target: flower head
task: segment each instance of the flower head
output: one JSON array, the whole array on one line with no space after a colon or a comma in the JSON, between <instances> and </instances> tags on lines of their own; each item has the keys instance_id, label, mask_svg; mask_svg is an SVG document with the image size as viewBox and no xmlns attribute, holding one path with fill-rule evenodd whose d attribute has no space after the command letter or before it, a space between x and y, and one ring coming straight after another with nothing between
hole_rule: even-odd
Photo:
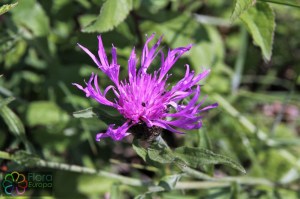
<instances>
[{"instance_id":1,"label":"flower head","mask_svg":"<svg viewBox=\"0 0 300 199\"><path fill-rule=\"evenodd\" d=\"M85 92L86 96L94 99L101 104L112 107L118 110L126 120L123 125L118 127L113 124L109 125L106 133L98 133L96 139L98 142L101 138L110 137L115 140L120 140L135 130L142 131L141 133L157 132L156 129L165 129L175 133L183 133L175 128L190 130L201 128L202 124L201 117L201 112L217 107L217 103L201 108L204 100L199 103L197 101L200 95L200 85L196 84L209 74L210 70L204 70L201 74L195 75L194 71L190 71L189 65L186 65L186 72L183 78L172 87L169 90L166 82L170 76L168 72L180 57L186 52L190 50L192 46L190 45L169 50L166 58L158 48L161 42L162 36L149 50L148 43L153 39L154 35L153 33L145 43L141 57L140 68L137 69L138 60L134 48L132 51L128 61L128 79L121 81L119 79L119 72L120 66L117 61L116 47L112 46L112 59L109 64L103 45L101 36L98 36L98 58L83 46L79 45L93 60L97 65L99 69L109 77L114 84L109 86L102 92L99 87L98 82L97 75L92 74L88 82L85 87L74 83L76 87ZM152 74L147 73L148 68L158 53L161 53L161 63L159 69ZM106 94L111 89L115 95L115 100L111 101L106 98ZM183 99L188 99L191 98L188 103L182 103Z\"/></svg>"}]
</instances>

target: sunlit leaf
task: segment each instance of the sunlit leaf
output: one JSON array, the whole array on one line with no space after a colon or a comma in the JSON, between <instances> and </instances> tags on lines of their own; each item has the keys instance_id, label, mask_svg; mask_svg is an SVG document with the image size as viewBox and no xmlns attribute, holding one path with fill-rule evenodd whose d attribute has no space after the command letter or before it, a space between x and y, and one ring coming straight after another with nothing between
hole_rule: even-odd
<instances>
[{"instance_id":1,"label":"sunlit leaf","mask_svg":"<svg viewBox=\"0 0 300 199\"><path fill-rule=\"evenodd\" d=\"M240 15L253 5L254 5L255 1L256 0L235 0L234 5L234 9L231 16L231 21L233 21L237 19Z\"/></svg>"},{"instance_id":2,"label":"sunlit leaf","mask_svg":"<svg viewBox=\"0 0 300 199\"><path fill-rule=\"evenodd\" d=\"M25 1L20 1L18 6L12 10L12 16L13 20L19 28L23 27L28 30L29 30L29 32L36 36L46 36L49 34L50 28L50 24L49 19L42 7L36 0L27 0Z\"/></svg>"},{"instance_id":3,"label":"sunlit leaf","mask_svg":"<svg viewBox=\"0 0 300 199\"><path fill-rule=\"evenodd\" d=\"M1 6L0 9L0 15L1 15L7 12L13 8L17 5L18 5L18 2L11 4L6 4Z\"/></svg>"},{"instance_id":4,"label":"sunlit leaf","mask_svg":"<svg viewBox=\"0 0 300 199\"><path fill-rule=\"evenodd\" d=\"M273 41L275 26L275 15L271 7L266 3L261 3L257 2L255 7L250 8L240 16L241 20L244 22L253 39L255 44L259 46L261 48L264 59L269 60L271 59L272 51Z\"/></svg>"},{"instance_id":5,"label":"sunlit leaf","mask_svg":"<svg viewBox=\"0 0 300 199\"><path fill-rule=\"evenodd\" d=\"M11 155L9 153L2 151L0 151L0 159L12 159Z\"/></svg>"},{"instance_id":6,"label":"sunlit leaf","mask_svg":"<svg viewBox=\"0 0 300 199\"><path fill-rule=\"evenodd\" d=\"M125 20L132 8L132 0L107 0L105 2L101 8L100 13L96 20L93 21L84 28L81 30L84 32L106 32L111 30Z\"/></svg>"}]
</instances>

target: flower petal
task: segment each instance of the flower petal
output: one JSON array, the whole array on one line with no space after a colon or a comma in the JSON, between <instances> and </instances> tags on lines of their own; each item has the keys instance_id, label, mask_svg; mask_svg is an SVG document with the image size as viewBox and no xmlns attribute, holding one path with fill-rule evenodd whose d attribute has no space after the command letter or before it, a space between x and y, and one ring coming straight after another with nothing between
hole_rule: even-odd
<instances>
[{"instance_id":1,"label":"flower petal","mask_svg":"<svg viewBox=\"0 0 300 199\"><path fill-rule=\"evenodd\" d=\"M160 127L164 129L166 129L174 133L181 134L186 134L173 128L167 124L166 124L164 120L157 120L153 122L153 125Z\"/></svg>"},{"instance_id":2,"label":"flower petal","mask_svg":"<svg viewBox=\"0 0 300 199\"><path fill-rule=\"evenodd\" d=\"M78 46L88 54L97 65L99 68L101 65L101 64L98 59L97 59L93 53L92 53L86 48L78 43Z\"/></svg>"},{"instance_id":3,"label":"flower petal","mask_svg":"<svg viewBox=\"0 0 300 199\"><path fill-rule=\"evenodd\" d=\"M100 35L96 38L98 38L98 55L100 59L101 65L106 71L109 67L109 65L106 54L103 44L101 36Z\"/></svg>"},{"instance_id":4,"label":"flower petal","mask_svg":"<svg viewBox=\"0 0 300 199\"><path fill-rule=\"evenodd\" d=\"M136 77L136 68L137 60L135 50L135 49L134 47L129 58L128 63L128 70L129 82L132 83L133 79L137 78Z\"/></svg>"},{"instance_id":5,"label":"flower petal","mask_svg":"<svg viewBox=\"0 0 300 199\"><path fill-rule=\"evenodd\" d=\"M183 54L191 49L192 45L190 44L185 47L181 47L173 49L174 50L169 50L168 54L163 63L161 63L160 73L158 81L161 81L174 64Z\"/></svg>"},{"instance_id":6,"label":"flower petal","mask_svg":"<svg viewBox=\"0 0 300 199\"><path fill-rule=\"evenodd\" d=\"M143 73L145 74L147 69L156 56L158 52L156 52L157 48L158 48L161 42L163 37L161 36L155 45L149 51L148 47L148 43L152 40L155 34L152 34L147 40L145 43L142 56L141 63L141 67L139 71L139 73Z\"/></svg>"},{"instance_id":7,"label":"flower petal","mask_svg":"<svg viewBox=\"0 0 300 199\"><path fill-rule=\"evenodd\" d=\"M100 141L102 138L111 137L113 140L118 141L122 139L126 136L130 134L126 131L134 124L130 124L129 126L129 121L127 121L121 126L115 129L112 127L116 126L114 124L110 125L109 126L106 132L107 133L98 133L96 136L96 141Z\"/></svg>"},{"instance_id":8,"label":"flower petal","mask_svg":"<svg viewBox=\"0 0 300 199\"><path fill-rule=\"evenodd\" d=\"M88 84L87 82L87 87L83 88L81 85L74 83L72 84L74 85L79 89L85 92L86 93L86 97L90 97L94 99L100 103L104 105L115 107L117 107L118 106L114 103L105 98L105 95L108 90L114 87L112 86L108 86L105 90L104 94L102 94L98 85L97 78L97 76L93 74L92 74L90 78ZM92 83L94 80L94 88L92 84Z\"/></svg>"}]
</instances>

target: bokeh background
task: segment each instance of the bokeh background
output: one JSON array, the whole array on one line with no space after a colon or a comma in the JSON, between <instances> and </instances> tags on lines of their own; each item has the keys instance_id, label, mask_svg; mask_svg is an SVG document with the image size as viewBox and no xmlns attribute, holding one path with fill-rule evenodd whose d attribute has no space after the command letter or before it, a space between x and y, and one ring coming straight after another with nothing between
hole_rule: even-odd
<instances>
[{"instance_id":1,"label":"bokeh background","mask_svg":"<svg viewBox=\"0 0 300 199\"><path fill-rule=\"evenodd\" d=\"M168 165L158 169L144 162L131 147L132 136L118 143L106 138L97 143L94 138L97 133L107 128L106 121L114 118L109 118L104 121L98 118L73 118L72 113L86 108L93 107L100 109L104 116L112 111L85 97L84 93L72 86L73 81L83 85L93 71L100 76L100 87L104 88L111 83L107 77L99 71L93 62L76 44L79 43L87 47L93 52L97 52L97 35L101 34L108 56L113 43L117 48L118 61L121 66L121 80L127 76L127 60L134 45L140 56L147 34L156 33L155 40L164 34L163 49L165 53L171 48L193 44L193 48L178 61L171 71L170 84L174 83L184 76L185 69L184 64L188 63L198 74L205 68L210 68L211 72L208 78L202 81L202 98L207 95L206 104L218 102L220 106L205 114L203 128L189 132L185 135L175 135L166 131L163 136L171 147L188 146L206 148L218 153L229 156L241 163L248 173L244 174L223 165L199 168L204 172L217 178L231 176L236 178L225 185L187 177L181 179L185 184L172 190L152 193L147 186L132 186L114 177L53 169L49 169L54 175L54 187L50 198L162 198L179 199L214 198L300 198L300 192L300 99L300 81L298 77L300 66L300 18L299 1L275 1L271 4L258 0L256 5L245 6L241 1L197 0L63 0L20 0L16 6L0 16L0 89L1 107L0 116L0 150L12 154L22 149L44 160L96 169L131 178L158 182L165 176L178 172ZM0 159L2 173L8 170L24 168L12 160ZM17 1L2 0L0 4L9 4ZM159 63L159 58L152 65L154 69ZM291 2L292 6L279 4L287 4Z\"/></svg>"}]
</instances>

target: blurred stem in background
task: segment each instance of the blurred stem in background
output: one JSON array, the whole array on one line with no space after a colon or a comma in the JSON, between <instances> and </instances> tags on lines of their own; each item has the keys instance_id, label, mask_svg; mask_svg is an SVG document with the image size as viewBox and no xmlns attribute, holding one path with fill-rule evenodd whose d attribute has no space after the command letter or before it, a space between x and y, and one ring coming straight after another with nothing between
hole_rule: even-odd
<instances>
[{"instance_id":1,"label":"blurred stem in background","mask_svg":"<svg viewBox=\"0 0 300 199\"><path fill-rule=\"evenodd\" d=\"M234 73L232 78L231 87L231 91L234 95L238 91L240 84L242 76L244 66L246 59L248 44L248 34L246 29L243 25L239 28L241 29L240 34L240 46L237 58L234 69Z\"/></svg>"},{"instance_id":2,"label":"blurred stem in background","mask_svg":"<svg viewBox=\"0 0 300 199\"><path fill-rule=\"evenodd\" d=\"M118 174L112 173L105 171L74 165L43 160L21 151L14 155L12 155L6 152L0 151L0 158L15 161L25 167L30 168L41 168L54 169L78 173L91 175L95 175L116 180L122 182L122 184L133 186L145 186L151 189L156 189L160 191L165 191L159 186L155 186L155 182L147 180L146 181L142 181L136 178L123 176ZM232 177L225 177L219 178L209 177L203 174L203 177L197 176L201 179L205 181L199 182L188 181L178 182L174 189L202 189L224 187L229 187L233 182L237 183L241 185L251 186L256 185L261 185L271 187L281 187L294 190L298 186L294 184L286 184L274 183L263 178L247 177L242 176Z\"/></svg>"}]
</instances>

